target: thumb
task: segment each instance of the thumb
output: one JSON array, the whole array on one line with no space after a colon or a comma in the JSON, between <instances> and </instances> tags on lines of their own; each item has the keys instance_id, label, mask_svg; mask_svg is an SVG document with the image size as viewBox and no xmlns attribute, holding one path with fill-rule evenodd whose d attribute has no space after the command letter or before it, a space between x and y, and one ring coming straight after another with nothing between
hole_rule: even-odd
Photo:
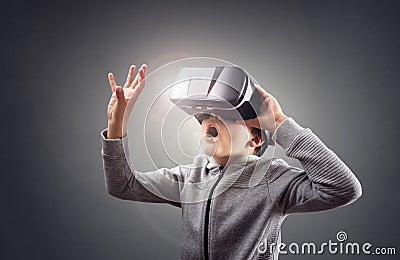
<instances>
[{"instance_id":1,"label":"thumb","mask_svg":"<svg viewBox=\"0 0 400 260\"><path fill-rule=\"evenodd\" d=\"M113 116L115 120L120 122L122 123L124 115L125 110L127 105L127 101L126 101L122 87L118 86L116 89L116 93L117 101L114 110Z\"/></svg>"}]
</instances>

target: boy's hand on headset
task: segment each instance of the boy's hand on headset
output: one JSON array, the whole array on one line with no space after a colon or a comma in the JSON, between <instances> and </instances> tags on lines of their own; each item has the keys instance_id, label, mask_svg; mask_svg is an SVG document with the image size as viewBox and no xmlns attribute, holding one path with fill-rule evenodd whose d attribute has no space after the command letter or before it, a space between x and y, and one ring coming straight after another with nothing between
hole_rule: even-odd
<instances>
[{"instance_id":1,"label":"boy's hand on headset","mask_svg":"<svg viewBox=\"0 0 400 260\"><path fill-rule=\"evenodd\" d=\"M136 67L135 65L131 65L125 84L122 86L117 85L114 77L113 73L108 73L108 78L110 86L112 93L108 106L107 113L108 122L107 139L113 139L120 138L126 135L126 122L124 122L124 114L127 113L126 118L127 119L134 105L144 86L145 73L147 69L147 65L143 64L139 70L135 78L134 79L134 74Z\"/></svg>"},{"instance_id":2,"label":"boy's hand on headset","mask_svg":"<svg viewBox=\"0 0 400 260\"><path fill-rule=\"evenodd\" d=\"M272 135L275 131L275 130L287 117L283 112L278 102L272 95L267 92L262 88L256 84L256 88L259 93L262 100L262 104L260 110L260 114L257 118L245 120L245 124L250 127L261 128L259 129L268 130Z\"/></svg>"}]
</instances>

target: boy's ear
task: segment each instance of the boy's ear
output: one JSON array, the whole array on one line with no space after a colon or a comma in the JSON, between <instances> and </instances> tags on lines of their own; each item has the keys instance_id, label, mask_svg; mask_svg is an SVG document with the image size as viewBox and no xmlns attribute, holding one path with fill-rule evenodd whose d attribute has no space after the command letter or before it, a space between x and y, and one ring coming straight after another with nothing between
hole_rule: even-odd
<instances>
[{"instance_id":1,"label":"boy's ear","mask_svg":"<svg viewBox=\"0 0 400 260\"><path fill-rule=\"evenodd\" d=\"M257 134L253 136L249 141L250 148L251 147L257 147L261 146L264 142L264 140L262 140L261 136Z\"/></svg>"}]
</instances>

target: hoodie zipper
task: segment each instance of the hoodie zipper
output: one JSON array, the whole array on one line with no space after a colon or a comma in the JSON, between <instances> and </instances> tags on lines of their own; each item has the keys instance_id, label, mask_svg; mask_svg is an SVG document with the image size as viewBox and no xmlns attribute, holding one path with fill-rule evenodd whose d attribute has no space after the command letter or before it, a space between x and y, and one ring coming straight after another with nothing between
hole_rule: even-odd
<instances>
[{"instance_id":1,"label":"hoodie zipper","mask_svg":"<svg viewBox=\"0 0 400 260\"><path fill-rule=\"evenodd\" d=\"M224 171L223 170L221 171L220 169L220 175L219 173L218 178L214 185L212 186L207 200L205 216L204 229L204 256L205 260L208 260L209 258L209 253L208 242L209 238L208 234L209 230L209 217L210 213L211 203L212 196L217 185L221 179L223 175Z\"/></svg>"}]
</instances>

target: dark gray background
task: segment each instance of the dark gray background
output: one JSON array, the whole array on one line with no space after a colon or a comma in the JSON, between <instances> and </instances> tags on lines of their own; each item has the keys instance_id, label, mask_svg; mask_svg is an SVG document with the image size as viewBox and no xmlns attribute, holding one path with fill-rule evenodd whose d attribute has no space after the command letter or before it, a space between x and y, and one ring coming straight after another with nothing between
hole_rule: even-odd
<instances>
[{"instance_id":1,"label":"dark gray background","mask_svg":"<svg viewBox=\"0 0 400 260\"><path fill-rule=\"evenodd\" d=\"M99 131L106 127L106 107L110 93L106 78L107 71L114 71L118 79L124 78L129 64L146 62L151 70L176 59L194 56L216 57L236 63L247 70L278 99L284 111L302 125L310 128L343 159L359 178L363 186L363 197L350 206L324 212L291 215L284 221L281 240L288 243L308 241L318 243L334 240L338 230L346 230L350 241L371 242L375 246L400 248L399 215L398 205L400 201L398 164L399 160L399 117L398 113L399 91L400 1L242 1L235 3L228 1L129 1L125 2L43 1L2 1L0 10L1 24L1 175L1 259L179 259L180 211L168 205L150 205L116 200L106 193L102 168ZM282 256L281 259L367 259L363 256L324 255L317 257ZM398 259L387 255L381 259Z\"/></svg>"}]
</instances>

